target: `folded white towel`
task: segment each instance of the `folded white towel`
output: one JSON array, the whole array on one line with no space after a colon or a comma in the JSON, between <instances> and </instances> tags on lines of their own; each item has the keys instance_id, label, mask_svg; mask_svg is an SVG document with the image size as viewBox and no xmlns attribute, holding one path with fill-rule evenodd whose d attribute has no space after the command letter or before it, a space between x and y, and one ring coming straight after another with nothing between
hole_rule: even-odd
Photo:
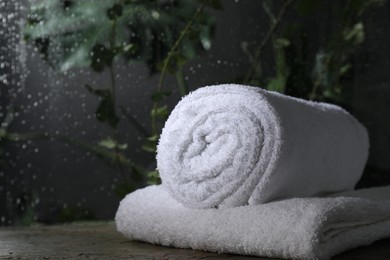
<instances>
[{"instance_id":1,"label":"folded white towel","mask_svg":"<svg viewBox=\"0 0 390 260\"><path fill-rule=\"evenodd\" d=\"M253 87L234 85L219 85L199 89L185 97L179 102L169 117L162 132L157 151L157 165L163 183L174 198L187 206L195 208L228 207L257 204L284 198L310 196L332 192L352 189L360 177L368 154L368 137L366 129L348 113L338 106L322 103L306 101Z\"/></svg>"},{"instance_id":2,"label":"folded white towel","mask_svg":"<svg viewBox=\"0 0 390 260\"><path fill-rule=\"evenodd\" d=\"M343 194L354 197L316 198L297 198L257 205L222 209L193 209L185 207L172 198L161 185L148 187L130 194L121 202L116 217L117 229L128 238L168 246L197 249L209 251L261 256L294 259L327 259L336 254L355 247L368 244L378 239L390 236L390 187L370 189Z\"/></svg>"}]
</instances>

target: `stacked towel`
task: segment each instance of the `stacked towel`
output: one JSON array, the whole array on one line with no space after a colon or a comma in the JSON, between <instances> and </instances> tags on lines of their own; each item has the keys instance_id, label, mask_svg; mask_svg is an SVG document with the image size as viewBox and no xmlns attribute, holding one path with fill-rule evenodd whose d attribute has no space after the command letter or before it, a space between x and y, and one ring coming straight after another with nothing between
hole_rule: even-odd
<instances>
[{"instance_id":1,"label":"stacked towel","mask_svg":"<svg viewBox=\"0 0 390 260\"><path fill-rule=\"evenodd\" d=\"M194 209L186 207L172 198L165 188L160 185L148 187L130 194L122 201L116 215L117 229L128 238L161 245L229 253L291 259L327 259L336 254L351 248L368 244L378 239L390 236L390 187L371 189L351 192L347 194L338 194L331 198L296 198L252 206L218 209Z\"/></svg>"},{"instance_id":2,"label":"stacked towel","mask_svg":"<svg viewBox=\"0 0 390 260\"><path fill-rule=\"evenodd\" d=\"M175 199L187 206L195 208L232 207L250 204L252 205L286 198L311 196L352 189L360 177L368 155L368 137L366 129L346 111L336 105L307 101L252 87L237 85L221 85L201 88L183 98L174 109L168 119L162 132L157 151L157 164L163 183Z\"/></svg>"},{"instance_id":3,"label":"stacked towel","mask_svg":"<svg viewBox=\"0 0 390 260\"><path fill-rule=\"evenodd\" d=\"M236 85L221 85L202 88L183 98L175 108L166 123L158 145L157 164L163 184L159 186L151 186L128 195L121 203L116 216L117 229L129 238L163 245L239 254L296 259L325 259L350 248L370 243L378 239L390 236L390 187L356 191L351 191L360 177L368 155L368 138L366 129L354 118L340 107L328 104L306 101L252 87ZM313 197L333 193L324 197Z\"/></svg>"}]
</instances>

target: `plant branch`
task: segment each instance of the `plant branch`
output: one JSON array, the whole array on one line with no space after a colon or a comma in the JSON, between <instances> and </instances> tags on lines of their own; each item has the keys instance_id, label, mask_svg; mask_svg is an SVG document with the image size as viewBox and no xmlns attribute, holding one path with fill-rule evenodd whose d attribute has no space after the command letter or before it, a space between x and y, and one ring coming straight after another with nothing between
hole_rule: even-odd
<instances>
[{"instance_id":1,"label":"plant branch","mask_svg":"<svg viewBox=\"0 0 390 260\"><path fill-rule=\"evenodd\" d=\"M205 0L200 7L188 22L181 32L180 32L179 36L172 47L168 53L167 57L164 59L162 68L161 72L157 89L157 92L161 92L162 90L165 79L167 72L168 66L172 58L174 53L176 52L185 36L187 34L195 20L197 20L200 15L207 4L208 4L209 0ZM152 113L152 119L151 117L152 123L152 135L156 135L157 134L156 123L156 117L155 113ZM153 102L153 111L157 110L157 105L157 101Z\"/></svg>"},{"instance_id":2,"label":"plant branch","mask_svg":"<svg viewBox=\"0 0 390 260\"><path fill-rule=\"evenodd\" d=\"M41 133L5 133L0 139L2 138L5 140L17 142L23 141L34 140L52 140L59 141L77 146L107 160L116 161L122 165L137 172L142 173L144 170L137 166L134 162L127 158L123 155L116 152L102 147L98 145L91 144L87 142L62 135L52 135Z\"/></svg>"},{"instance_id":3,"label":"plant branch","mask_svg":"<svg viewBox=\"0 0 390 260\"><path fill-rule=\"evenodd\" d=\"M116 144L113 150L115 165L116 168L118 172L122 175L125 180L127 179L127 176L124 171L121 160L120 152L117 146L118 142L118 132L116 128L116 126L113 130L113 132L112 137ZM113 64L112 63L109 67L110 76L111 84L111 94L112 104L114 111L115 115L116 113L116 82L114 68ZM118 20L114 19L112 25L110 39L110 49L113 50L115 46L116 32L117 21Z\"/></svg>"},{"instance_id":4,"label":"plant branch","mask_svg":"<svg viewBox=\"0 0 390 260\"><path fill-rule=\"evenodd\" d=\"M332 59L332 57L331 55L321 54L324 55L324 56L325 57L318 61L316 67L317 67L316 71L317 71L315 80L314 81L313 87L311 90L311 91L308 96L309 100L313 100L316 99L318 90L323 83L324 79L326 78L326 74L328 70L328 68Z\"/></svg>"},{"instance_id":5,"label":"plant branch","mask_svg":"<svg viewBox=\"0 0 390 260\"><path fill-rule=\"evenodd\" d=\"M111 92L112 100L114 108L115 110L116 104L116 84L115 75L113 67L113 65L112 63L109 67L110 72L111 88ZM113 21L112 29L110 37L110 47L111 51L115 46L116 30L116 20Z\"/></svg>"},{"instance_id":6,"label":"plant branch","mask_svg":"<svg viewBox=\"0 0 390 260\"><path fill-rule=\"evenodd\" d=\"M2 138L4 138L6 140L18 142L19 141L38 140L50 139L50 136L46 134L42 133L6 133ZM0 138L1 139L1 136Z\"/></svg>"},{"instance_id":7,"label":"plant branch","mask_svg":"<svg viewBox=\"0 0 390 260\"><path fill-rule=\"evenodd\" d=\"M60 141L77 146L91 152L96 155L112 161L118 162L122 165L130 169L136 170L137 172L141 172L144 171L133 162L132 161L121 154L120 154L115 151L111 151L108 149L101 147L98 145L94 145L84 141L72 138L65 136L55 136L54 139Z\"/></svg>"},{"instance_id":8,"label":"plant branch","mask_svg":"<svg viewBox=\"0 0 390 260\"><path fill-rule=\"evenodd\" d=\"M184 76L184 74L181 66L176 72L176 80L178 84L179 89L181 96L186 96L184 95L188 94L188 90L187 86Z\"/></svg>"},{"instance_id":9,"label":"plant branch","mask_svg":"<svg viewBox=\"0 0 390 260\"><path fill-rule=\"evenodd\" d=\"M243 81L243 83L249 83L249 82L252 77L256 67L259 65L260 59L260 58L265 47L275 32L278 28L288 8L292 3L295 0L285 0L280 10L275 19L271 24L271 26L260 45L256 51L254 57L254 61L250 69L247 73Z\"/></svg>"},{"instance_id":10,"label":"plant branch","mask_svg":"<svg viewBox=\"0 0 390 260\"><path fill-rule=\"evenodd\" d=\"M122 107L121 105L120 110L121 112L135 128L146 137L150 136L150 134L148 130L134 117L129 113L126 111L125 107Z\"/></svg>"},{"instance_id":11,"label":"plant branch","mask_svg":"<svg viewBox=\"0 0 390 260\"><path fill-rule=\"evenodd\" d=\"M166 58L163 63L163 67L160 76L157 92L161 92L167 71L168 66L171 59L173 55L176 51L180 45L185 36L188 32L194 22L199 16L202 12L208 2L208 0L207 0L203 2L203 3L197 11L189 21L181 32L179 36L170 50Z\"/></svg>"}]
</instances>

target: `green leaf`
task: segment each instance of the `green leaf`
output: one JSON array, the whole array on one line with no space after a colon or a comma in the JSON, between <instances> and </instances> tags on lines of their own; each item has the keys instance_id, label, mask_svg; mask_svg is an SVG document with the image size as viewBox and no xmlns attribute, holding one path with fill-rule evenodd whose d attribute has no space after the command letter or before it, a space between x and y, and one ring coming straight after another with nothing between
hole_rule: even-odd
<instances>
[{"instance_id":1,"label":"green leaf","mask_svg":"<svg viewBox=\"0 0 390 260\"><path fill-rule=\"evenodd\" d=\"M142 150L153 153L157 152L156 151L156 144L153 142L149 142L145 143L144 145L142 145L141 149L142 147Z\"/></svg>"},{"instance_id":2,"label":"green leaf","mask_svg":"<svg viewBox=\"0 0 390 260\"><path fill-rule=\"evenodd\" d=\"M47 38L41 37L39 37L35 39L34 42L40 53L41 53L44 60L48 61L49 57L49 50L50 40Z\"/></svg>"},{"instance_id":3,"label":"green leaf","mask_svg":"<svg viewBox=\"0 0 390 260\"><path fill-rule=\"evenodd\" d=\"M128 194L134 191L135 189L134 185L131 183L123 183L115 185L114 190L115 194L120 198L123 198Z\"/></svg>"},{"instance_id":4,"label":"green leaf","mask_svg":"<svg viewBox=\"0 0 390 260\"><path fill-rule=\"evenodd\" d=\"M276 48L284 48L289 46L290 45L290 41L288 39L282 38L277 38L274 43Z\"/></svg>"},{"instance_id":5,"label":"green leaf","mask_svg":"<svg viewBox=\"0 0 390 260\"><path fill-rule=\"evenodd\" d=\"M113 59L115 55L116 54L112 51L106 48L104 45L100 44L95 44L93 48L92 49L91 56L92 62L91 60L91 65L92 69L98 72L102 72L106 66L111 67Z\"/></svg>"},{"instance_id":6,"label":"green leaf","mask_svg":"<svg viewBox=\"0 0 390 260\"><path fill-rule=\"evenodd\" d=\"M176 52L172 55L171 59L175 64L177 67L181 67L185 65L188 61L184 55L183 56L180 52Z\"/></svg>"},{"instance_id":7,"label":"green leaf","mask_svg":"<svg viewBox=\"0 0 390 260\"><path fill-rule=\"evenodd\" d=\"M3 137L7 139L7 140L14 141L27 141L34 140L43 139L43 140L48 138L48 136L47 134L39 133L8 133Z\"/></svg>"},{"instance_id":8,"label":"green leaf","mask_svg":"<svg viewBox=\"0 0 390 260\"><path fill-rule=\"evenodd\" d=\"M316 54L315 58L315 62L313 72L313 76L315 84L317 84L326 88L328 88L330 84L329 79L329 73L330 75L329 66L329 60L331 60L332 54L324 51L318 51Z\"/></svg>"},{"instance_id":9,"label":"green leaf","mask_svg":"<svg viewBox=\"0 0 390 260\"><path fill-rule=\"evenodd\" d=\"M121 150L125 150L129 147L128 146L125 142L124 144L117 144L117 148Z\"/></svg>"},{"instance_id":10,"label":"green leaf","mask_svg":"<svg viewBox=\"0 0 390 260\"><path fill-rule=\"evenodd\" d=\"M109 8L106 13L108 18L111 20L114 20L121 16L122 16L123 10L123 6L119 4L114 4L113 7Z\"/></svg>"},{"instance_id":11,"label":"green leaf","mask_svg":"<svg viewBox=\"0 0 390 260\"><path fill-rule=\"evenodd\" d=\"M272 10L272 0L270 1L271 0L268 0L262 1L263 3L262 7L265 12L269 17L271 24L271 25L275 25L276 24L276 20L277 20Z\"/></svg>"},{"instance_id":12,"label":"green leaf","mask_svg":"<svg viewBox=\"0 0 390 260\"><path fill-rule=\"evenodd\" d=\"M149 137L148 136L147 140L152 142L156 142L159 138L159 135L154 135Z\"/></svg>"},{"instance_id":13,"label":"green leaf","mask_svg":"<svg viewBox=\"0 0 390 260\"><path fill-rule=\"evenodd\" d=\"M290 73L290 69L287 63L285 49L286 48L290 45L290 41L288 39L282 38L278 38L273 41L275 56L275 62L276 76L268 81L268 83L266 87L266 89L277 92L284 93L286 88L287 81Z\"/></svg>"},{"instance_id":14,"label":"green leaf","mask_svg":"<svg viewBox=\"0 0 390 260\"><path fill-rule=\"evenodd\" d=\"M128 148L127 144L120 144L118 143L114 140L110 138L106 138L108 139L104 139L102 140L97 144L108 149L112 149L117 148L121 150L124 150Z\"/></svg>"},{"instance_id":15,"label":"green leaf","mask_svg":"<svg viewBox=\"0 0 390 260\"><path fill-rule=\"evenodd\" d=\"M147 173L148 180L147 183L150 185L156 185L161 183L161 178L160 180L159 172L156 170L154 170Z\"/></svg>"},{"instance_id":16,"label":"green leaf","mask_svg":"<svg viewBox=\"0 0 390 260\"><path fill-rule=\"evenodd\" d=\"M151 97L152 101L157 102L161 101L164 97L170 96L172 93L172 91L164 91L160 92L153 93Z\"/></svg>"},{"instance_id":17,"label":"green leaf","mask_svg":"<svg viewBox=\"0 0 390 260\"><path fill-rule=\"evenodd\" d=\"M59 69L63 72L75 67L82 67L89 66L90 64L86 59L85 57L89 56L90 52L89 48L85 46L80 46L78 49L71 53L69 55L61 64Z\"/></svg>"},{"instance_id":18,"label":"green leaf","mask_svg":"<svg viewBox=\"0 0 390 260\"><path fill-rule=\"evenodd\" d=\"M349 71L349 70L352 66L352 65L348 63L348 64L345 65L341 67L339 72L341 76L342 75L343 75Z\"/></svg>"},{"instance_id":19,"label":"green leaf","mask_svg":"<svg viewBox=\"0 0 390 260\"><path fill-rule=\"evenodd\" d=\"M13 121L15 117L15 111L12 109L10 109L7 113L3 121L2 123L1 121L0 127L6 130L11 124Z\"/></svg>"},{"instance_id":20,"label":"green leaf","mask_svg":"<svg viewBox=\"0 0 390 260\"><path fill-rule=\"evenodd\" d=\"M96 116L99 121L108 123L112 128L116 128L117 124L118 124L119 120L115 113L115 108L114 110L112 99L110 98L106 98L102 100L96 112Z\"/></svg>"},{"instance_id":21,"label":"green leaf","mask_svg":"<svg viewBox=\"0 0 390 260\"><path fill-rule=\"evenodd\" d=\"M279 76L272 79L270 79L266 87L267 90L275 91L278 92L283 93L286 85L287 78L282 76Z\"/></svg>"},{"instance_id":22,"label":"green leaf","mask_svg":"<svg viewBox=\"0 0 390 260\"><path fill-rule=\"evenodd\" d=\"M88 85L85 85L88 91L95 95L99 97L101 101L96 111L95 115L98 120L102 122L106 123L112 127L112 128L116 128L116 127L119 122L119 118L117 117L113 99L111 91L108 89L95 89Z\"/></svg>"},{"instance_id":23,"label":"green leaf","mask_svg":"<svg viewBox=\"0 0 390 260\"><path fill-rule=\"evenodd\" d=\"M130 52L134 51L137 47L138 46L132 43L131 44L127 44L127 45L123 47L123 51L126 52Z\"/></svg>"},{"instance_id":24,"label":"green leaf","mask_svg":"<svg viewBox=\"0 0 390 260\"><path fill-rule=\"evenodd\" d=\"M339 90L327 89L322 93L323 95L323 97L329 99L327 100L332 100L334 102L343 102L341 94Z\"/></svg>"},{"instance_id":25,"label":"green leaf","mask_svg":"<svg viewBox=\"0 0 390 260\"><path fill-rule=\"evenodd\" d=\"M204 26L200 32L199 37L200 37L200 41L204 50L210 50L211 46L212 39L211 41L212 36L210 30L210 28L206 26Z\"/></svg>"},{"instance_id":26,"label":"green leaf","mask_svg":"<svg viewBox=\"0 0 390 260\"><path fill-rule=\"evenodd\" d=\"M199 31L195 32L197 33L196 36L191 39L189 38L191 37L184 37L184 39L183 39L180 51L180 56L177 56L176 64L180 65L180 64L184 65L187 60L193 59L196 55L196 49L194 45L193 44L194 41L198 42L200 41L199 36Z\"/></svg>"},{"instance_id":27,"label":"green leaf","mask_svg":"<svg viewBox=\"0 0 390 260\"><path fill-rule=\"evenodd\" d=\"M110 138L107 138L102 140L97 144L108 149L114 149L117 145L116 141L114 141L114 140Z\"/></svg>"},{"instance_id":28,"label":"green leaf","mask_svg":"<svg viewBox=\"0 0 390 260\"><path fill-rule=\"evenodd\" d=\"M355 24L351 29L347 30L344 31L344 39L347 41L351 42L356 45L361 43L365 40L364 39L365 36L363 23L359 22Z\"/></svg>"},{"instance_id":29,"label":"green leaf","mask_svg":"<svg viewBox=\"0 0 390 260\"><path fill-rule=\"evenodd\" d=\"M151 110L151 115L152 117L156 117L161 119L165 119L167 118L169 114L168 109L166 105L165 105L161 107L156 107L156 108Z\"/></svg>"},{"instance_id":30,"label":"green leaf","mask_svg":"<svg viewBox=\"0 0 390 260\"><path fill-rule=\"evenodd\" d=\"M1 128L0 129L0 138L1 138L7 135L7 131L5 129Z\"/></svg>"}]
</instances>

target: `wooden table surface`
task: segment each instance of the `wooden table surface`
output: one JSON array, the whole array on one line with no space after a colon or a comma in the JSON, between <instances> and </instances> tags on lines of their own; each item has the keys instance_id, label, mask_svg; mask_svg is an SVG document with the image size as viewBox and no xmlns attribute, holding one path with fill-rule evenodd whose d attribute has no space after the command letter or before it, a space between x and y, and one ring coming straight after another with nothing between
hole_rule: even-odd
<instances>
[{"instance_id":1,"label":"wooden table surface","mask_svg":"<svg viewBox=\"0 0 390 260\"><path fill-rule=\"evenodd\" d=\"M0 228L0 259L238 259L267 259L262 258L213 253L186 249L178 249L152 245L140 242L130 241L125 238L115 230L115 226L113 222L85 222L64 225L50 226L16 227L6 227ZM370 246L362 247L346 252L333 258L335 260L349 259L360 260L384 260L390 259L390 239L379 241Z\"/></svg>"}]
</instances>

